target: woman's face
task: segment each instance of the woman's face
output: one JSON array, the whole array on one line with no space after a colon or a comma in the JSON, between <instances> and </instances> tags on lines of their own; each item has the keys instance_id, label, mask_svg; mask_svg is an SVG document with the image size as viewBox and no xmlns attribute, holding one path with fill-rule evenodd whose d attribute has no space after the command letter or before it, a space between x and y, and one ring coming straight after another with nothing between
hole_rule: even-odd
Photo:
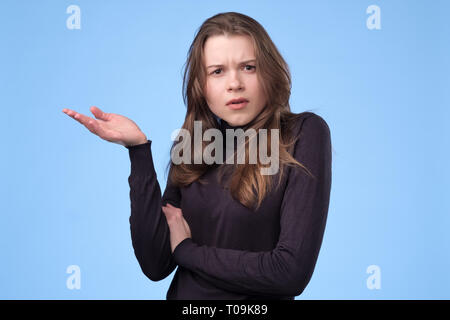
<instances>
[{"instance_id":1,"label":"woman's face","mask_svg":"<svg viewBox=\"0 0 450 320\"><path fill-rule=\"evenodd\" d=\"M233 126L240 126L245 125L254 119L262 110L266 104L266 99L256 73L254 48L250 37L242 35L225 36L222 35L209 37L206 41L204 47L204 61L207 72L206 78L205 97L207 103L210 109L214 114ZM226 105L229 101L238 98L245 98L248 102L245 106L239 109L232 105Z\"/></svg>"}]
</instances>

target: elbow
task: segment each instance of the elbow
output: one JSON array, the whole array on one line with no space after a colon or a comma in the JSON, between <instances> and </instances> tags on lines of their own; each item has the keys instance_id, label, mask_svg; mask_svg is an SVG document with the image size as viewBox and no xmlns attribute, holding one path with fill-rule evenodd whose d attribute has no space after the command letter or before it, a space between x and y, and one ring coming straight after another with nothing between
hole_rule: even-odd
<instances>
[{"instance_id":1,"label":"elbow","mask_svg":"<svg viewBox=\"0 0 450 320\"><path fill-rule=\"evenodd\" d=\"M283 283L283 288L279 291L282 291L284 295L289 296L298 296L302 294L304 290L307 286L311 278L312 274L312 270L305 270L304 268L300 268L296 267L288 271L290 272L286 272Z\"/></svg>"},{"instance_id":2,"label":"elbow","mask_svg":"<svg viewBox=\"0 0 450 320\"><path fill-rule=\"evenodd\" d=\"M171 274L176 267L177 266L173 260L169 258L169 259L159 256L153 256L146 254L148 255L136 255L138 261L142 271L146 277L152 281L156 282L164 279Z\"/></svg>"},{"instance_id":3,"label":"elbow","mask_svg":"<svg viewBox=\"0 0 450 320\"><path fill-rule=\"evenodd\" d=\"M147 278L154 282L157 282L166 278L166 276L160 273L151 272L145 271L143 269L143 272Z\"/></svg>"},{"instance_id":4,"label":"elbow","mask_svg":"<svg viewBox=\"0 0 450 320\"><path fill-rule=\"evenodd\" d=\"M279 290L280 294L284 296L288 296L290 297L297 296L301 295L306 287L307 283L304 281L298 280L287 280Z\"/></svg>"},{"instance_id":5,"label":"elbow","mask_svg":"<svg viewBox=\"0 0 450 320\"><path fill-rule=\"evenodd\" d=\"M302 294L307 285L307 283L303 281L302 282L298 282L290 285L290 286L288 289L287 295L290 296L298 296Z\"/></svg>"},{"instance_id":6,"label":"elbow","mask_svg":"<svg viewBox=\"0 0 450 320\"><path fill-rule=\"evenodd\" d=\"M163 270L160 268L151 267L145 266L142 262L140 265L142 271L147 278L154 282L156 282L160 281L164 279L170 274L173 269L170 270L170 272L167 270Z\"/></svg>"},{"instance_id":7,"label":"elbow","mask_svg":"<svg viewBox=\"0 0 450 320\"><path fill-rule=\"evenodd\" d=\"M149 253L145 254L135 246L134 252L140 267L145 276L152 281L156 282L164 279L173 271L176 266L173 262L165 260L159 257L152 256L148 254Z\"/></svg>"}]
</instances>

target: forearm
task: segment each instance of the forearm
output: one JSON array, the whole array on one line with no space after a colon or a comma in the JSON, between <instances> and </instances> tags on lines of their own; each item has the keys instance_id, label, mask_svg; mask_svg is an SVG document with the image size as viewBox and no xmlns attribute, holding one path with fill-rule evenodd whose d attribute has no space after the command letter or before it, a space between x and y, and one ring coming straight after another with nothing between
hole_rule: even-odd
<instances>
[{"instance_id":1,"label":"forearm","mask_svg":"<svg viewBox=\"0 0 450 320\"><path fill-rule=\"evenodd\" d=\"M157 281L163 279L173 271L176 265L172 257L170 246L170 234L167 222L161 210L161 193L160 188L154 168L151 152L151 140L147 143L128 148L131 162L131 172L129 177L131 213L129 220L133 248L138 261L144 274L153 281Z\"/></svg>"}]
</instances>

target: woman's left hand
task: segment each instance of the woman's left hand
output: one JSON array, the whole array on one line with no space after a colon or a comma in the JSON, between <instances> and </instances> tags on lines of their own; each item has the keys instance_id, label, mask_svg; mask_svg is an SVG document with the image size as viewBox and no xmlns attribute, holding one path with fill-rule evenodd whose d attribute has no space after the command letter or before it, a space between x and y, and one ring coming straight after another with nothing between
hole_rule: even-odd
<instances>
[{"instance_id":1,"label":"woman's left hand","mask_svg":"<svg viewBox=\"0 0 450 320\"><path fill-rule=\"evenodd\" d=\"M162 209L166 217L170 232L171 251L173 253L177 245L185 239L187 238L191 238L191 232L189 226L183 216L181 209L175 207L168 203L166 206L162 206Z\"/></svg>"}]
</instances>

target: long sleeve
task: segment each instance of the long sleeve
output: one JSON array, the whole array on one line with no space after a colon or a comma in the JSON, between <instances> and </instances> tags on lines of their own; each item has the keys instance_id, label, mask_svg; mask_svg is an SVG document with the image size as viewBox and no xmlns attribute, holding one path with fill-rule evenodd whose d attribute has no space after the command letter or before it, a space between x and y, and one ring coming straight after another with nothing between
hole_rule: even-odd
<instances>
[{"instance_id":1,"label":"long sleeve","mask_svg":"<svg viewBox=\"0 0 450 320\"><path fill-rule=\"evenodd\" d=\"M287 184L282 202L280 214L280 236L276 246L272 251L255 252L214 247L196 244L192 239L188 238L182 241L175 249L173 254L176 262L180 265L196 273L216 286L225 290L252 295L295 296L301 294L312 276L321 246L327 218L331 186L331 140L329 127L321 117L315 114L303 120L299 139L296 143L294 150L294 158L308 168L317 179L313 179L300 168L290 168Z\"/></svg>"},{"instance_id":2,"label":"long sleeve","mask_svg":"<svg viewBox=\"0 0 450 320\"><path fill-rule=\"evenodd\" d=\"M161 192L154 166L151 150L151 139L146 143L128 147L131 164L131 171L128 180L130 188L130 196L131 214L129 219L132 243L136 257L144 274L150 279L154 281L158 281L163 279L169 275L175 269L176 265L172 255L170 241L170 232L162 207L163 202L169 202L174 205L178 206L180 199L179 189L168 184L162 198Z\"/></svg>"}]
</instances>

